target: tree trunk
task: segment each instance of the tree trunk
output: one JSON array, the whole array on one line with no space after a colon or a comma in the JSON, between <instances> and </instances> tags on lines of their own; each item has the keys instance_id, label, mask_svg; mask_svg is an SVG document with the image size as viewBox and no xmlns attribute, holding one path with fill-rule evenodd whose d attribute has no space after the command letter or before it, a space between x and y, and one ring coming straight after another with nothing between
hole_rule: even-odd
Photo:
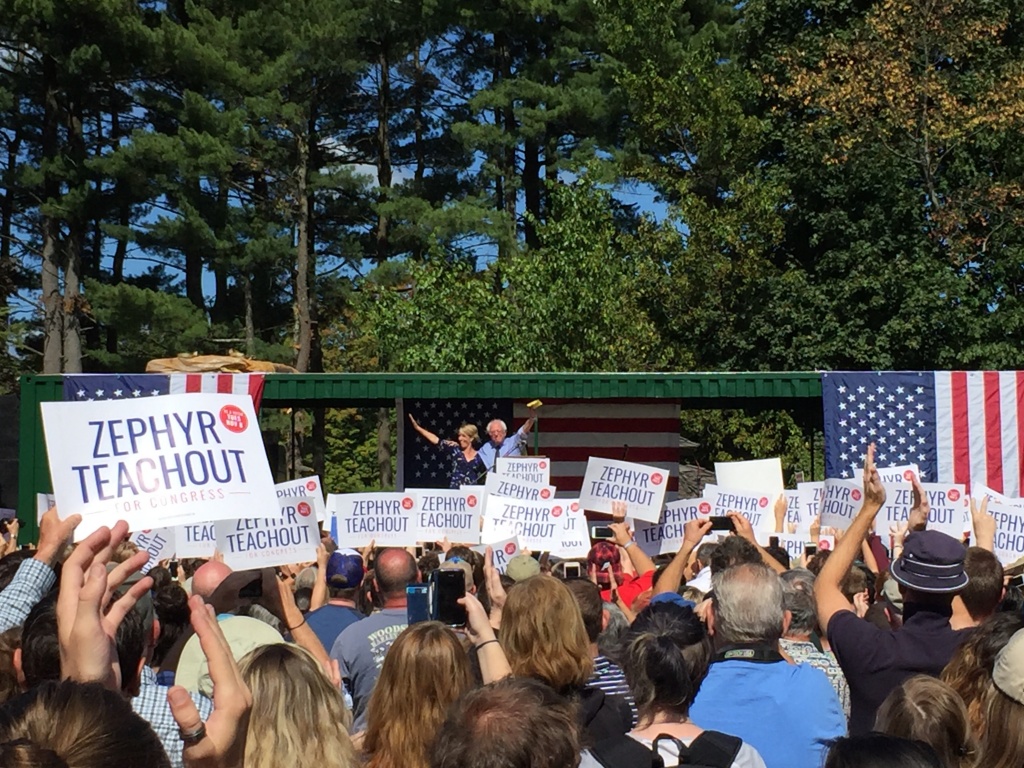
<instances>
[{"instance_id":1,"label":"tree trunk","mask_svg":"<svg viewBox=\"0 0 1024 768\"><path fill-rule=\"evenodd\" d=\"M53 374L62 373L64 330L64 305L60 287L59 223L52 214L44 208L41 225L42 231L42 259L41 284L44 318L43 374ZM42 131L42 157L44 164L43 198L44 207L53 206L60 194L60 185L52 170L57 158L59 139L59 116L60 112L56 81L56 66L53 58L45 55L43 67L44 111Z\"/></svg>"},{"instance_id":2,"label":"tree trunk","mask_svg":"<svg viewBox=\"0 0 1024 768\"><path fill-rule=\"evenodd\" d=\"M382 490L394 488L394 481L392 469L390 408L380 407L377 413L377 459L379 472L380 486Z\"/></svg>"},{"instance_id":3,"label":"tree trunk","mask_svg":"<svg viewBox=\"0 0 1024 768\"><path fill-rule=\"evenodd\" d=\"M392 182L392 169L389 124L391 103L390 95L390 73L386 42L382 41L378 62L380 71L380 78L378 92L377 136L378 154L378 207L378 216L376 238L376 259L379 264L385 262L389 255L389 219L382 207L387 203Z\"/></svg>"},{"instance_id":4,"label":"tree trunk","mask_svg":"<svg viewBox=\"0 0 1024 768\"><path fill-rule=\"evenodd\" d=\"M296 195L297 212L296 221L296 257L295 290L296 340L297 351L295 367L301 372L307 372L309 368L312 340L312 329L309 280L310 274L310 208L307 190L307 181L309 169L309 148L307 137L301 133L296 136L297 160L296 176L297 180Z\"/></svg>"},{"instance_id":5,"label":"tree trunk","mask_svg":"<svg viewBox=\"0 0 1024 768\"><path fill-rule=\"evenodd\" d=\"M254 357L256 353L255 346L255 333L253 303L253 294L251 277L247 271L242 277L242 281L245 310L245 316L244 320L245 324L245 352L247 356Z\"/></svg>"},{"instance_id":6,"label":"tree trunk","mask_svg":"<svg viewBox=\"0 0 1024 768\"><path fill-rule=\"evenodd\" d=\"M527 215L525 219L525 239L528 247L534 249L539 247L536 222L540 222L542 218L541 205L541 195L542 185L540 176L541 172L540 145L536 140L527 140L524 147L523 180L524 198Z\"/></svg>"}]
</instances>

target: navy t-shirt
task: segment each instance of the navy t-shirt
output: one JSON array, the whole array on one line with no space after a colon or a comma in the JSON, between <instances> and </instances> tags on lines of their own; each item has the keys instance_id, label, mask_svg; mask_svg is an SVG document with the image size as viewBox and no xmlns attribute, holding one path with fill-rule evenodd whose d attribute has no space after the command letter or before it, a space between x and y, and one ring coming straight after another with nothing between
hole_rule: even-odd
<instances>
[{"instance_id":1,"label":"navy t-shirt","mask_svg":"<svg viewBox=\"0 0 1024 768\"><path fill-rule=\"evenodd\" d=\"M316 610L309 612L306 616L306 622L318 637L326 649L330 649L339 635L343 630L363 617L363 615L353 608L329 603Z\"/></svg>"}]
</instances>

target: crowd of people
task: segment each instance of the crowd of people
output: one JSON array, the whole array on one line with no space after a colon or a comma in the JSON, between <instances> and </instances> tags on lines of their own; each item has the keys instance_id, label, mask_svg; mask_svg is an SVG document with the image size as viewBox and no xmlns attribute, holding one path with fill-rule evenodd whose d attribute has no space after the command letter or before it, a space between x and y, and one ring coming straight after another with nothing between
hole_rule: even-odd
<instances>
[{"instance_id":1,"label":"crowd of people","mask_svg":"<svg viewBox=\"0 0 1024 768\"><path fill-rule=\"evenodd\" d=\"M315 563L235 573L216 558L158 565L142 576L149 557L129 543L126 523L99 529L72 546L78 516L62 520L53 509L42 518L36 550L9 552L0 561L0 767L118 768L124 766L383 768L584 768L667 765L737 768L1006 768L1024 766L1024 599L993 554L994 521L982 505L974 508L974 546L927 528L928 501L916 483L911 515L886 548L874 525L886 497L869 448L865 463L863 505L833 549L796 564L779 548L759 546L747 518L732 512L734 534L711 542L709 520L690 521L677 554L652 560L636 543L619 510L610 540L596 542L582 568L587 576L567 578L564 564L540 553L516 555L501 574L490 556L447 541L422 553L396 548L353 550L324 538ZM410 620L406 596L436 570L456 571L465 585L465 626Z\"/></svg>"}]
</instances>

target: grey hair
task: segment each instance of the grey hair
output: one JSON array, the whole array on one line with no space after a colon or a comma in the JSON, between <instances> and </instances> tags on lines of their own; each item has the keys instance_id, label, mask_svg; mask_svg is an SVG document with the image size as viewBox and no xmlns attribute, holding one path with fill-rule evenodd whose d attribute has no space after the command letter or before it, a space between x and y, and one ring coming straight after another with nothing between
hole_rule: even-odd
<instances>
[{"instance_id":1,"label":"grey hair","mask_svg":"<svg viewBox=\"0 0 1024 768\"><path fill-rule=\"evenodd\" d=\"M499 419L494 419L487 423L487 430L489 431L490 427L495 424L500 425L502 431L507 433L508 429L504 421Z\"/></svg>"},{"instance_id":2,"label":"grey hair","mask_svg":"<svg viewBox=\"0 0 1024 768\"><path fill-rule=\"evenodd\" d=\"M782 583L777 574L763 564L744 563L721 571L712 577L713 603L716 640L726 643L773 643L781 638L784 620L783 595Z\"/></svg>"},{"instance_id":3,"label":"grey hair","mask_svg":"<svg viewBox=\"0 0 1024 768\"><path fill-rule=\"evenodd\" d=\"M783 602L785 610L790 611L791 615L789 634L801 636L814 632L817 627L817 615L814 594L814 576L811 571L801 568L789 570L780 576L783 588Z\"/></svg>"},{"instance_id":4,"label":"grey hair","mask_svg":"<svg viewBox=\"0 0 1024 768\"><path fill-rule=\"evenodd\" d=\"M625 652L626 638L630 625L628 620L620 608L616 605L605 601L602 607L608 614L608 621L606 627L598 636L597 641L598 649L600 654L620 664Z\"/></svg>"}]
</instances>

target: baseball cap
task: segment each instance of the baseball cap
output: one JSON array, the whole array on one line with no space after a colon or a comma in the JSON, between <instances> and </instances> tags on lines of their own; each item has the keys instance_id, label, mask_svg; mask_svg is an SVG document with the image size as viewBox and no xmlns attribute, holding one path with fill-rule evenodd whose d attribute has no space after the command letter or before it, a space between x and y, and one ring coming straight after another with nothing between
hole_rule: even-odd
<instances>
[{"instance_id":1,"label":"baseball cap","mask_svg":"<svg viewBox=\"0 0 1024 768\"><path fill-rule=\"evenodd\" d=\"M506 567L506 575L518 582L537 575L540 573L540 565L533 557L523 554L518 554L511 558Z\"/></svg>"},{"instance_id":2,"label":"baseball cap","mask_svg":"<svg viewBox=\"0 0 1024 768\"><path fill-rule=\"evenodd\" d=\"M992 677L993 682L999 690L1020 704L1024 705L1024 630L1018 630L996 656Z\"/></svg>"},{"instance_id":3,"label":"baseball cap","mask_svg":"<svg viewBox=\"0 0 1024 768\"><path fill-rule=\"evenodd\" d=\"M466 591L471 592L474 586L473 571L469 563L457 557L447 560L439 565L439 570L460 570L464 573Z\"/></svg>"},{"instance_id":4,"label":"baseball cap","mask_svg":"<svg viewBox=\"0 0 1024 768\"><path fill-rule=\"evenodd\" d=\"M338 589L356 588L361 585L365 572L362 556L354 550L348 549L339 549L330 555L325 570L325 578L328 586Z\"/></svg>"},{"instance_id":5,"label":"baseball cap","mask_svg":"<svg viewBox=\"0 0 1024 768\"><path fill-rule=\"evenodd\" d=\"M918 591L936 594L946 594L958 592L968 584L968 578L964 566L966 550L962 543L948 535L934 530L924 530L911 533L906 539L902 555L891 565L891 576L901 585Z\"/></svg>"},{"instance_id":6,"label":"baseball cap","mask_svg":"<svg viewBox=\"0 0 1024 768\"><path fill-rule=\"evenodd\" d=\"M617 545L609 541L597 541L591 548L587 557L588 569L596 570L598 583L605 589L610 585L610 578L604 568L606 564L611 564L610 570L614 574L622 573L621 556Z\"/></svg>"}]
</instances>

